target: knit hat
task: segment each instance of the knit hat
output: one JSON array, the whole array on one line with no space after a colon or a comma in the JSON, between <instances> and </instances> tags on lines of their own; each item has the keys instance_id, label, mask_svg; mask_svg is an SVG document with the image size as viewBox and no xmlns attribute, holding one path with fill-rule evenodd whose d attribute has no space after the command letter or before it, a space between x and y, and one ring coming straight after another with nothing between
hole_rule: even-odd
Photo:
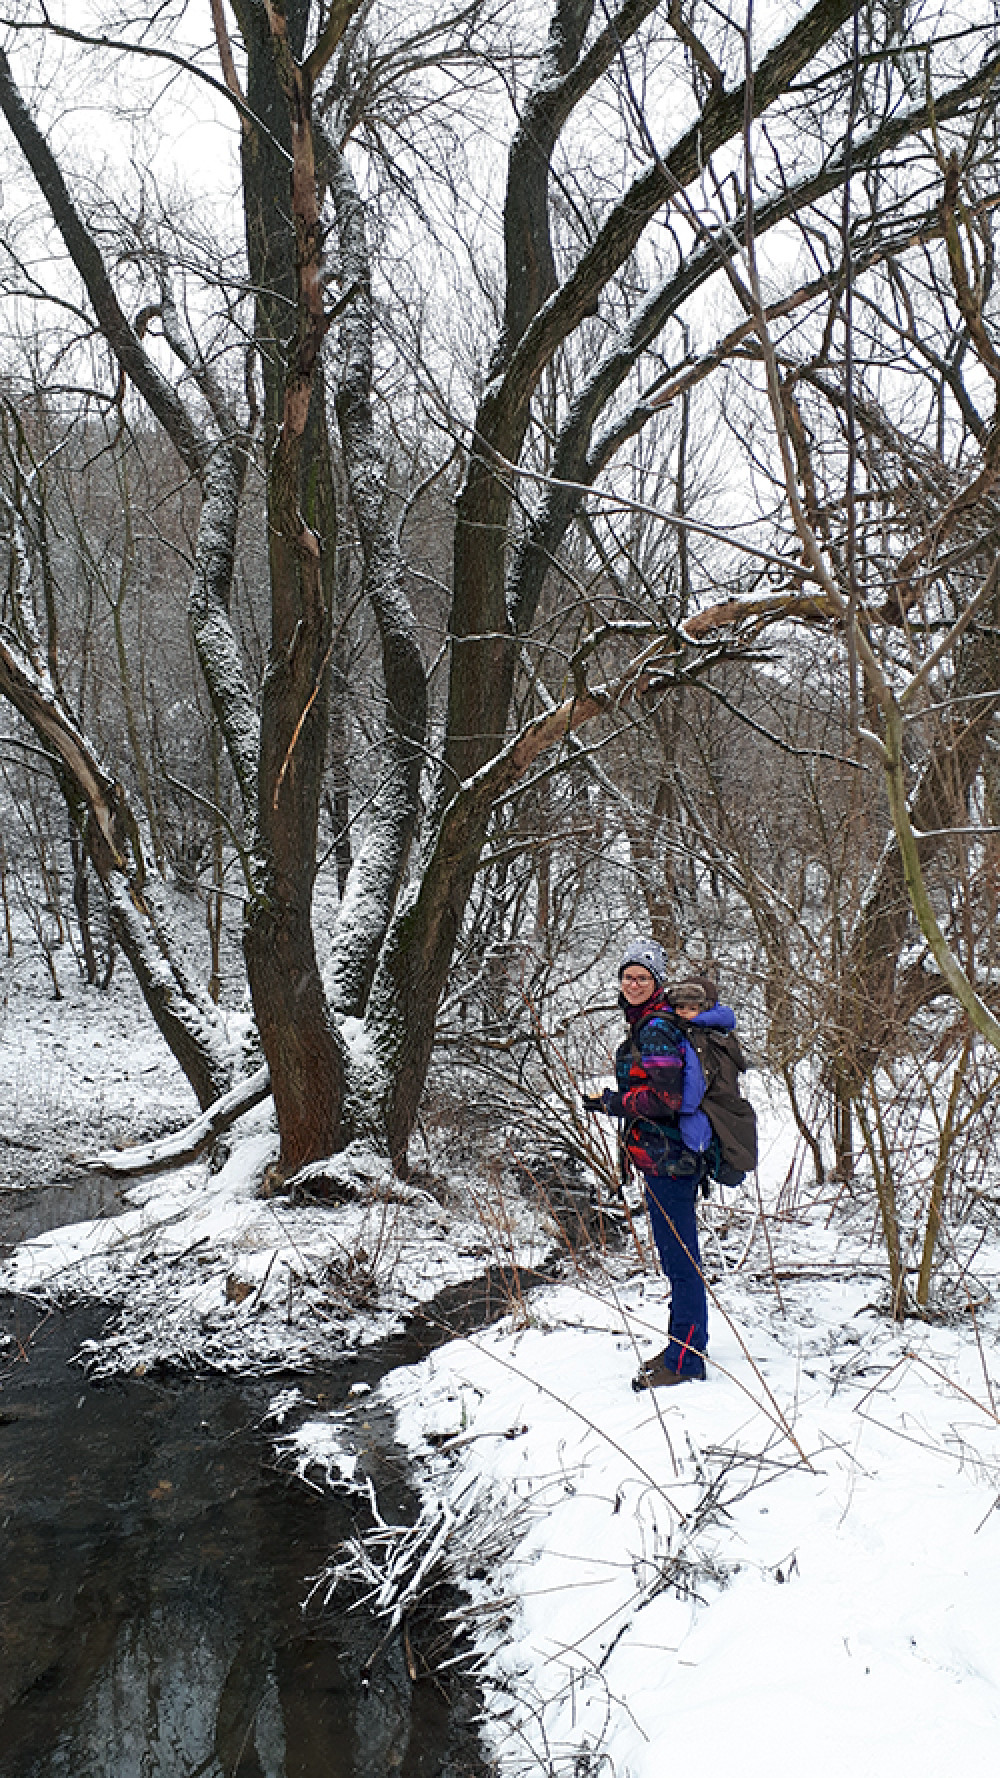
<instances>
[{"instance_id":1,"label":"knit hat","mask_svg":"<svg viewBox=\"0 0 1000 1778\"><path fill-rule=\"evenodd\" d=\"M717 985L707 975L691 973L665 985L666 999L672 1007L696 1007L700 1010L705 1010L715 1005L718 999Z\"/></svg>"},{"instance_id":2,"label":"knit hat","mask_svg":"<svg viewBox=\"0 0 1000 1778\"><path fill-rule=\"evenodd\" d=\"M652 939L638 939L631 942L625 949L620 964L618 974L620 981L627 967L641 967L649 972L658 986L662 986L667 972L667 962L665 954L659 943Z\"/></svg>"}]
</instances>

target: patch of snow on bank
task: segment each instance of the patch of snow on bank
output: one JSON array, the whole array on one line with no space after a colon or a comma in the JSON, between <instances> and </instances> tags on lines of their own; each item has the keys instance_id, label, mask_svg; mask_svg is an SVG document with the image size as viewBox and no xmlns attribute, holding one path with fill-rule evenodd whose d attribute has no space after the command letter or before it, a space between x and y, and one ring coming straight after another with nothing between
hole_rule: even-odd
<instances>
[{"instance_id":1,"label":"patch of snow on bank","mask_svg":"<svg viewBox=\"0 0 1000 1778\"><path fill-rule=\"evenodd\" d=\"M203 1161L127 1188L128 1209L120 1215L55 1229L23 1243L0 1269L0 1287L53 1301L85 1298L122 1306L115 1322L83 1352L92 1373L142 1372L160 1364L233 1372L295 1370L344 1350L379 1341L398 1329L407 1313L445 1287L478 1275L496 1254L473 1207L445 1208L431 1193L395 1179L386 1161L360 1146L335 1161L339 1184L354 1187L355 1197L344 1204L305 1204L258 1196L259 1181L278 1148L266 1107L240 1125L245 1133L225 1166L214 1176ZM512 1201L504 1210L510 1257L521 1266L537 1264L552 1243L550 1230L524 1202Z\"/></svg>"},{"instance_id":2,"label":"patch of snow on bank","mask_svg":"<svg viewBox=\"0 0 1000 1778\"><path fill-rule=\"evenodd\" d=\"M343 1418L327 1415L309 1419L278 1441L279 1453L299 1477L321 1492L324 1487L358 1487L359 1492L363 1491L362 1485L355 1482L359 1465L358 1455L345 1436ZM313 1473L318 1468L322 1479L317 1480Z\"/></svg>"},{"instance_id":3,"label":"patch of snow on bank","mask_svg":"<svg viewBox=\"0 0 1000 1778\"><path fill-rule=\"evenodd\" d=\"M58 1169L60 1161L74 1162L115 1141L126 1145L151 1128L178 1127L198 1111L192 1092L145 1008L133 979L124 970L111 998L83 985L72 965L64 969L60 1002L44 991L36 959L18 953L13 960L5 959L0 1010L0 1102L8 1109L0 1133L0 1153L11 1144L11 1162L0 1181L6 1189L28 1188Z\"/></svg>"},{"instance_id":4,"label":"patch of snow on bank","mask_svg":"<svg viewBox=\"0 0 1000 1778\"><path fill-rule=\"evenodd\" d=\"M500 1501L532 1508L519 1537L485 1575L470 1548L462 1570L488 1698L487 1738L503 1778L614 1773L616 1778L661 1778L665 1767L758 1778L800 1769L814 1778L902 1778L903 1773L989 1768L1000 1731L1000 1655L994 1608L1000 1573L1000 1432L995 1310L981 1346L970 1327L897 1326L875 1315L865 1278L819 1277L786 1291L784 1311L741 1277L717 1282L709 1381L651 1395L629 1387L638 1359L663 1342L667 1287L618 1266L593 1279L532 1292L525 1327L508 1323L442 1348L417 1367L394 1372L381 1387L422 1476L425 1501L460 1500L475 1479ZM829 1235L831 1271L847 1269Z\"/></svg>"}]
</instances>

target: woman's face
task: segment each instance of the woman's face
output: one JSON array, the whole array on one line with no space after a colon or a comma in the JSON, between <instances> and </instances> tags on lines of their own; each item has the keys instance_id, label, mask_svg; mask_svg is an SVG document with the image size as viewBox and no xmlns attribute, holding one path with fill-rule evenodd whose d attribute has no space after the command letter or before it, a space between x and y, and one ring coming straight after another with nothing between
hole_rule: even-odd
<instances>
[{"instance_id":1,"label":"woman's face","mask_svg":"<svg viewBox=\"0 0 1000 1778\"><path fill-rule=\"evenodd\" d=\"M634 1006L641 1005L650 998L656 987L655 978L649 970L637 965L628 965L620 979L622 992L628 1004Z\"/></svg>"}]
</instances>

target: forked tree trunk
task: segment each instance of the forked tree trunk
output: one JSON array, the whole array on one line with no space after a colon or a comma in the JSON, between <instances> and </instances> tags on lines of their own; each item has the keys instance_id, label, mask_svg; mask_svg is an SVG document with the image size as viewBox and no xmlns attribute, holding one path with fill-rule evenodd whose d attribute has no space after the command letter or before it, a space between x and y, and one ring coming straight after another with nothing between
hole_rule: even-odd
<instances>
[{"instance_id":1,"label":"forked tree trunk","mask_svg":"<svg viewBox=\"0 0 1000 1778\"><path fill-rule=\"evenodd\" d=\"M452 799L441 821L433 851L427 862L414 900L394 921L384 945L365 1017L365 1037L382 1066L381 1080L358 1082L356 1104L378 1098L378 1116L394 1166L403 1171L432 1052L437 1008L446 987L451 961L483 848L494 802L525 774L537 758L608 708L606 698L595 692L567 702L534 721Z\"/></svg>"}]
</instances>

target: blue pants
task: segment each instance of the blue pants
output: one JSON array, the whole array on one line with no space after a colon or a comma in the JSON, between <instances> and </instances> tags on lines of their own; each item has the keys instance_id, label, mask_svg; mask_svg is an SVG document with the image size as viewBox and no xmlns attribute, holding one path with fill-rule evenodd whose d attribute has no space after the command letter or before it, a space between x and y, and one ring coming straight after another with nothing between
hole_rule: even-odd
<instances>
[{"instance_id":1,"label":"blue pants","mask_svg":"<svg viewBox=\"0 0 1000 1778\"><path fill-rule=\"evenodd\" d=\"M676 1178L666 1174L646 1177L645 1194L653 1237L664 1273L671 1284L669 1339L663 1361L667 1368L683 1374L705 1376L704 1354L707 1348L707 1298L702 1274L695 1207L701 1178Z\"/></svg>"}]
</instances>

